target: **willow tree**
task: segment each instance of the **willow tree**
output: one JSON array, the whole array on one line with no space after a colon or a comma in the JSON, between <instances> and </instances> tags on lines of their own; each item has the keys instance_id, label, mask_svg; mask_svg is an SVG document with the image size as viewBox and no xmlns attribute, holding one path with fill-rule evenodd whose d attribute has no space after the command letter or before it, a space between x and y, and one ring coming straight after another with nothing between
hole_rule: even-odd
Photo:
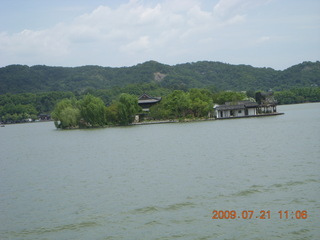
<instances>
[{"instance_id":1,"label":"willow tree","mask_svg":"<svg viewBox=\"0 0 320 240\"><path fill-rule=\"evenodd\" d=\"M208 90L204 89L192 89L189 91L189 95L191 102L191 109L193 113L194 117L208 117L210 112L213 110L213 104L212 95Z\"/></svg>"},{"instance_id":2,"label":"willow tree","mask_svg":"<svg viewBox=\"0 0 320 240\"><path fill-rule=\"evenodd\" d=\"M106 107L104 103L101 98L95 97L91 94L87 94L83 99L79 101L79 106L82 120L83 120L85 125L90 126L102 126L106 125Z\"/></svg>"},{"instance_id":3,"label":"willow tree","mask_svg":"<svg viewBox=\"0 0 320 240\"><path fill-rule=\"evenodd\" d=\"M120 95L119 100L117 104L118 116L118 120L120 125L127 125L133 122L135 115L141 111L141 107L138 104L138 99L136 96L124 93Z\"/></svg>"},{"instance_id":4,"label":"willow tree","mask_svg":"<svg viewBox=\"0 0 320 240\"><path fill-rule=\"evenodd\" d=\"M55 107L52 113L51 112L51 117L54 119L56 127L64 129L65 128L74 128L79 126L79 122L81 117L79 107L78 109L78 104L76 99L63 99L55 105Z\"/></svg>"},{"instance_id":5,"label":"willow tree","mask_svg":"<svg viewBox=\"0 0 320 240\"><path fill-rule=\"evenodd\" d=\"M247 98L247 97L246 93L241 92L223 91L224 92L220 92L214 95L213 100L215 103L220 104L224 104L226 102L235 102L243 100Z\"/></svg>"}]
</instances>

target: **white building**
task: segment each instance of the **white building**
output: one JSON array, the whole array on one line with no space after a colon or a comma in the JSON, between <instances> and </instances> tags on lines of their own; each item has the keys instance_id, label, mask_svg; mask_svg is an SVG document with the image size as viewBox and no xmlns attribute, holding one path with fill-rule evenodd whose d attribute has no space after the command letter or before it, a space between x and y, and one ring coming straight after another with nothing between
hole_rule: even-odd
<instances>
[{"instance_id":1,"label":"white building","mask_svg":"<svg viewBox=\"0 0 320 240\"><path fill-rule=\"evenodd\" d=\"M227 102L223 105L216 105L214 106L215 114L215 118L220 119L224 118L243 117L256 116L257 114L257 110L259 106L259 104L255 102L247 101L239 101L237 102Z\"/></svg>"}]
</instances>

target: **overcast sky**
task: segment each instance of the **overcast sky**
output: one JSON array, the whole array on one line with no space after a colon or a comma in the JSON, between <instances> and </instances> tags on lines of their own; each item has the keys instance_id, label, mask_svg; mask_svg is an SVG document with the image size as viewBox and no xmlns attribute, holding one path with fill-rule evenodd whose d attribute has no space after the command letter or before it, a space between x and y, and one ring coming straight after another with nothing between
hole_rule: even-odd
<instances>
[{"instance_id":1,"label":"overcast sky","mask_svg":"<svg viewBox=\"0 0 320 240\"><path fill-rule=\"evenodd\" d=\"M320 0L314 0L0 0L0 67L13 64L61 66L72 66L95 65L117 67L135 65L149 60L153 60L170 65L206 60L211 61L219 61L232 64L246 64L258 67L270 67L281 70L304 61L316 61L320 59Z\"/></svg>"}]
</instances>

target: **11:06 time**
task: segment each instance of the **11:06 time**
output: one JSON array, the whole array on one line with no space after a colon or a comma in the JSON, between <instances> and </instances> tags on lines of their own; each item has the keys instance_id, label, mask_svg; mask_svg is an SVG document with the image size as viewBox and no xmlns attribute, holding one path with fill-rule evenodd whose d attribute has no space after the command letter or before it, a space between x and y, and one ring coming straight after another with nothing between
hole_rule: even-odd
<instances>
[{"instance_id":1,"label":"11:06 time","mask_svg":"<svg viewBox=\"0 0 320 240\"><path fill-rule=\"evenodd\" d=\"M291 212L287 210L285 211L279 210L281 211L278 211L280 219L284 218L287 219L291 218L294 219L307 219L308 215L306 210L301 211L299 210L295 211L291 211Z\"/></svg>"}]
</instances>

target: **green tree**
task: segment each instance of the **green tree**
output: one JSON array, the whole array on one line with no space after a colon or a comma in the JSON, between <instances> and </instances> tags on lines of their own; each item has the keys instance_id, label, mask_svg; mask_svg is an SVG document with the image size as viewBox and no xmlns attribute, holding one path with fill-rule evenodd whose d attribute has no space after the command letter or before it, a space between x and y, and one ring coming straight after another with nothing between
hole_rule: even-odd
<instances>
[{"instance_id":1,"label":"green tree","mask_svg":"<svg viewBox=\"0 0 320 240\"><path fill-rule=\"evenodd\" d=\"M78 103L76 99L72 98L74 99L64 99L57 103L55 107L53 112L51 113L51 117L54 119L56 127L59 128L70 128L78 126L80 118L80 111L78 107Z\"/></svg>"},{"instance_id":2,"label":"green tree","mask_svg":"<svg viewBox=\"0 0 320 240\"><path fill-rule=\"evenodd\" d=\"M234 102L243 100L247 98L247 95L245 93L241 92L223 91L224 92L220 92L214 95L213 100L215 103L220 104L224 104L226 102Z\"/></svg>"},{"instance_id":3,"label":"green tree","mask_svg":"<svg viewBox=\"0 0 320 240\"><path fill-rule=\"evenodd\" d=\"M212 110L213 106L212 95L208 90L202 89L191 89L190 92L191 108L195 117L207 117L209 112Z\"/></svg>"},{"instance_id":4,"label":"green tree","mask_svg":"<svg viewBox=\"0 0 320 240\"><path fill-rule=\"evenodd\" d=\"M62 128L73 128L78 126L79 125L80 117L80 111L78 108L74 108L74 107L69 106L67 107L61 111L60 115L61 117L61 124Z\"/></svg>"},{"instance_id":5,"label":"green tree","mask_svg":"<svg viewBox=\"0 0 320 240\"><path fill-rule=\"evenodd\" d=\"M106 113L106 107L101 99L90 94L88 94L80 101L79 105L81 116L85 123L89 126L102 126L106 125L106 116L105 111Z\"/></svg>"},{"instance_id":6,"label":"green tree","mask_svg":"<svg viewBox=\"0 0 320 240\"><path fill-rule=\"evenodd\" d=\"M136 96L124 93L120 95L119 100L117 107L118 113L118 118L119 124L123 125L127 125L133 122L136 113L137 114L140 110L141 112L141 108L138 104L138 99Z\"/></svg>"},{"instance_id":7,"label":"green tree","mask_svg":"<svg viewBox=\"0 0 320 240\"><path fill-rule=\"evenodd\" d=\"M191 102L189 94L180 90L175 90L171 94L170 93L166 99L166 104L168 108L171 112L171 114L175 115L175 118L179 118L186 117L189 112L190 114Z\"/></svg>"},{"instance_id":8,"label":"green tree","mask_svg":"<svg viewBox=\"0 0 320 240\"><path fill-rule=\"evenodd\" d=\"M171 111L166 108L164 103L162 102L157 104L156 104L151 107L150 110L149 116L154 119L160 120L163 119L173 119L174 117L171 113ZM166 101L164 100L163 100L161 101Z\"/></svg>"},{"instance_id":9,"label":"green tree","mask_svg":"<svg viewBox=\"0 0 320 240\"><path fill-rule=\"evenodd\" d=\"M107 124L110 124L115 125L119 124L119 117L118 110L119 102L115 101L113 101L111 105L107 107L106 106L106 110L105 115Z\"/></svg>"},{"instance_id":10,"label":"green tree","mask_svg":"<svg viewBox=\"0 0 320 240\"><path fill-rule=\"evenodd\" d=\"M151 116L152 116L157 119L161 118L162 119L166 119L185 118L187 115L192 114L190 97L188 91L187 93L182 91L183 90L175 90L167 96L163 98L163 99L160 104L155 105L151 109Z\"/></svg>"},{"instance_id":11,"label":"green tree","mask_svg":"<svg viewBox=\"0 0 320 240\"><path fill-rule=\"evenodd\" d=\"M279 104L291 104L295 103L296 99L296 96L292 91L288 90L284 90L286 91L277 92L275 93L275 97L277 100Z\"/></svg>"}]
</instances>

